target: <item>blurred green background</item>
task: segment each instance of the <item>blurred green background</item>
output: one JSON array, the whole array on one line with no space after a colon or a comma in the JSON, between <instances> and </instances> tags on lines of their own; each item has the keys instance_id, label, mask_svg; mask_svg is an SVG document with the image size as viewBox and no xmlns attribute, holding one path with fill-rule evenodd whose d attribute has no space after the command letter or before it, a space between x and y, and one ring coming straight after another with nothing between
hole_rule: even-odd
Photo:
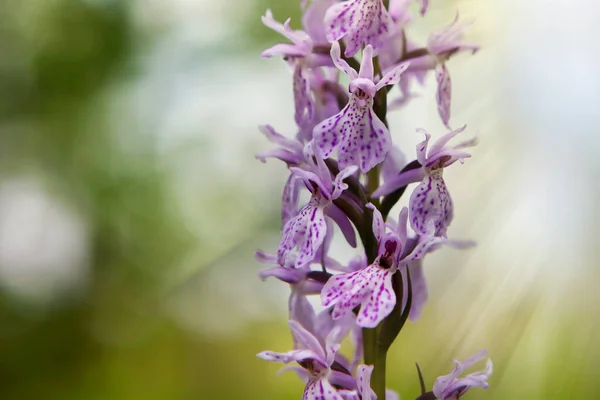
<instances>
[{"instance_id":1,"label":"blurred green background","mask_svg":"<svg viewBox=\"0 0 600 400\"><path fill-rule=\"evenodd\" d=\"M265 8L271 8L280 22L289 16L298 28L299 0L7 0L0 2L0 398L5 399L299 399L302 385L293 374L276 375L279 366L258 360L254 354L266 349L286 352L292 343L285 324L287 287L276 281L259 282L253 251L259 247L272 252L278 243L280 190L287 175L284 167L274 162L263 165L253 155L269 147L255 127L267 122L289 135L293 133L291 75L282 61L259 59L260 50L283 39L260 24ZM425 262L430 285L430 300L420 323L407 325L389 356L388 385L409 400L419 393L414 363L419 362L429 388L436 376L450 372L452 357L465 358L486 346L496 366L489 391L471 390L470 399L599 399L595 383L600 377L600 296L597 290L600 227L599 103L600 9L594 0L551 1L433 1L428 17L415 21L414 37L424 41L430 31L450 23L458 7L463 21L476 20L467 36L484 47L475 57L463 56L449 62L454 85L453 122L466 124L481 140L471 159L446 174L457 207L451 236L478 240L478 247L470 251L440 250ZM417 141L416 126L439 134L444 132L435 111L431 76L418 99L390 117L393 137L410 157ZM352 256L340 242L332 250L343 262Z\"/></svg>"}]
</instances>

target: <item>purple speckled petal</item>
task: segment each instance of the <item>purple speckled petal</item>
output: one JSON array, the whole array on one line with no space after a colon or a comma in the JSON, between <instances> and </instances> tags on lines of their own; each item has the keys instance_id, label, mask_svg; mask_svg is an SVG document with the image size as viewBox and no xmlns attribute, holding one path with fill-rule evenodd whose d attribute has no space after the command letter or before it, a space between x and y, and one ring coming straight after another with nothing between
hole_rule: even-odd
<instances>
[{"instance_id":1,"label":"purple speckled petal","mask_svg":"<svg viewBox=\"0 0 600 400\"><path fill-rule=\"evenodd\" d=\"M392 287L391 277L395 271L393 270L376 267L371 275L372 287L370 295L362 303L357 319L357 324L363 327L374 328L387 316L391 313L396 303L396 297Z\"/></svg>"},{"instance_id":2,"label":"purple speckled petal","mask_svg":"<svg viewBox=\"0 0 600 400\"><path fill-rule=\"evenodd\" d=\"M327 231L325 219L322 207L320 205L320 198L317 196L313 196L307 205L302 208L296 217L288 221L285 225L277 253L277 260L279 265L283 267L288 266L288 257L294 257L293 250L298 248L298 254L295 263L296 268L300 268L306 265L312 261L325 238Z\"/></svg>"},{"instance_id":3,"label":"purple speckled petal","mask_svg":"<svg viewBox=\"0 0 600 400\"><path fill-rule=\"evenodd\" d=\"M431 137L431 135L425 130L421 128L417 128L416 130L418 133L422 133L425 135L425 139L421 142L417 144L416 148L417 152L417 158L418 162L422 165L426 165L427 163L427 150L429 141Z\"/></svg>"},{"instance_id":4,"label":"purple speckled petal","mask_svg":"<svg viewBox=\"0 0 600 400\"><path fill-rule=\"evenodd\" d=\"M385 74L382 78L376 85L376 90L379 90L385 86L390 85L394 85L399 83L401 77L403 72L409 67L409 61L404 63L400 64Z\"/></svg>"},{"instance_id":5,"label":"purple speckled petal","mask_svg":"<svg viewBox=\"0 0 600 400\"><path fill-rule=\"evenodd\" d=\"M339 3L329 8L325 15L325 27L328 41L333 42L345 37L347 45L345 52L345 57L353 57L363 45L371 44L376 49L382 47L388 37L392 34L394 27L393 21L390 15L384 6L381 0L351 0Z\"/></svg>"},{"instance_id":6,"label":"purple speckled petal","mask_svg":"<svg viewBox=\"0 0 600 400\"><path fill-rule=\"evenodd\" d=\"M432 235L446 237L446 231L452 220L453 216L453 204L442 176L443 170L439 168L431 171L417 187L411 195L409 203L410 205L410 223L415 232L422 235Z\"/></svg>"},{"instance_id":7,"label":"purple speckled petal","mask_svg":"<svg viewBox=\"0 0 600 400\"><path fill-rule=\"evenodd\" d=\"M287 222L297 214L298 210L299 195L301 182L294 174L290 174L284 186L282 197L282 208L281 212L282 224L282 229Z\"/></svg>"},{"instance_id":8,"label":"purple speckled petal","mask_svg":"<svg viewBox=\"0 0 600 400\"><path fill-rule=\"evenodd\" d=\"M437 84L436 99L438 112L445 126L450 129L449 123L451 112L451 101L452 85L450 76L445 64L441 64L436 67L436 76Z\"/></svg>"},{"instance_id":9,"label":"purple speckled petal","mask_svg":"<svg viewBox=\"0 0 600 400\"><path fill-rule=\"evenodd\" d=\"M358 109L353 114L357 116L356 125L342 140L342 144L340 148L339 161L341 167L348 165L354 164L354 160L358 159L361 170L364 174L384 160L392 144L389 131L385 125L377 116L370 107L366 113L360 113Z\"/></svg>"},{"instance_id":10,"label":"purple speckled petal","mask_svg":"<svg viewBox=\"0 0 600 400\"><path fill-rule=\"evenodd\" d=\"M356 96L352 95L349 103L341 112L315 126L313 133L315 143L319 148L323 158L329 157L334 150L338 148L338 160L340 168L345 168L352 165L358 165L362 172L366 172L384 160L391 146L391 137L388 129L375 114L371 107L372 101L366 106L361 106Z\"/></svg>"},{"instance_id":11,"label":"purple speckled petal","mask_svg":"<svg viewBox=\"0 0 600 400\"><path fill-rule=\"evenodd\" d=\"M336 275L329 279L321 292L321 299L324 306L335 305L332 315L333 319L338 319L352 312L352 310L360 304L361 308L357 318L357 325L364 327L374 327L392 311L396 300L391 284L391 275L396 271L380 268L377 261L366 268L356 272Z\"/></svg>"},{"instance_id":12,"label":"purple speckled petal","mask_svg":"<svg viewBox=\"0 0 600 400\"><path fill-rule=\"evenodd\" d=\"M357 368L356 372L357 388L358 392L362 395L362 400L373 400L377 398L372 391L370 385L370 381L372 373L374 366L361 364Z\"/></svg>"},{"instance_id":13,"label":"purple speckled petal","mask_svg":"<svg viewBox=\"0 0 600 400\"><path fill-rule=\"evenodd\" d=\"M373 211L373 216L372 229L375 237L379 242L383 236L385 232L385 224L381 212L371 203L369 203L365 206Z\"/></svg>"},{"instance_id":14,"label":"purple speckled petal","mask_svg":"<svg viewBox=\"0 0 600 400\"><path fill-rule=\"evenodd\" d=\"M408 263L408 268L410 269L410 273L412 288L412 305L409 314L409 318L411 322L416 322L420 317L427 301L428 297L428 289L421 259Z\"/></svg>"},{"instance_id":15,"label":"purple speckled petal","mask_svg":"<svg viewBox=\"0 0 600 400\"><path fill-rule=\"evenodd\" d=\"M332 315L333 319L341 318L351 312L354 307L358 306L371 291L372 283L371 278L379 267L376 265L371 265L366 268L355 272L336 275L330 278L323 288L321 295L322 304L326 307L335 305Z\"/></svg>"},{"instance_id":16,"label":"purple speckled petal","mask_svg":"<svg viewBox=\"0 0 600 400\"><path fill-rule=\"evenodd\" d=\"M308 70L302 68L301 64L297 62L293 75L293 88L295 107L295 121L299 127L308 122L306 121L311 121L314 115L314 107L315 107L310 88L309 80L307 76Z\"/></svg>"},{"instance_id":17,"label":"purple speckled petal","mask_svg":"<svg viewBox=\"0 0 600 400\"><path fill-rule=\"evenodd\" d=\"M305 388L302 398L302 400L344 400L343 398L329 382L326 378L323 378L318 380L309 381Z\"/></svg>"}]
</instances>

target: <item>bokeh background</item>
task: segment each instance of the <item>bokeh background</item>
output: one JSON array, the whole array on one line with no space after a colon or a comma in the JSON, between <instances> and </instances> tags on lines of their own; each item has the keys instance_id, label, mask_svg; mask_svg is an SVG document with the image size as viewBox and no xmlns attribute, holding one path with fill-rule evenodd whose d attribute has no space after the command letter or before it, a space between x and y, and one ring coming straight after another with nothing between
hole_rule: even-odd
<instances>
[{"instance_id":1,"label":"bokeh background","mask_svg":"<svg viewBox=\"0 0 600 400\"><path fill-rule=\"evenodd\" d=\"M261 267L252 256L257 247L273 252L278 242L280 189L287 176L284 167L275 162L260 164L253 154L270 147L255 128L266 122L288 134L294 133L290 73L282 61L259 59L260 50L283 39L260 24L260 16L270 7L279 21L290 15L297 28L300 12L297 0L4 0L0 4L0 395L1 399L298 399L303 386L292 373L277 377L278 366L258 360L254 354L266 349L286 351L292 343L285 324L287 287L276 281L261 282L255 274ZM428 385L452 368L451 357L465 358L485 346L496 364L489 391L471 390L470 399L596 399L600 371L600 295L597 290L600 224L600 74L600 7L595 0L491 0L433 1L429 15L415 22L414 38L425 40L429 31L449 24L458 8L464 21L475 20L467 38L483 46L477 56L461 55L449 63L454 85L453 121L480 137L472 158L445 174L457 206L451 236L476 239L479 246L466 252L443 248L425 261L431 299L419 323L407 325L389 355L388 382L405 400L417 397L418 383L414 363L419 362ZM444 132L436 112L432 76L416 101L390 116L393 137L410 155L420 137L414 129L421 126L438 135ZM340 243L332 251L343 261L352 256Z\"/></svg>"}]
</instances>

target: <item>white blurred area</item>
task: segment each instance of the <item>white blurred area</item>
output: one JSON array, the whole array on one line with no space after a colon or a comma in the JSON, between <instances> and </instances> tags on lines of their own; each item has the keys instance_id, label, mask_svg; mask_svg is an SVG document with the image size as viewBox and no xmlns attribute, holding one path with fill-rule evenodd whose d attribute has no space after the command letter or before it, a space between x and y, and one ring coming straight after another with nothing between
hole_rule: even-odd
<instances>
[{"instance_id":1,"label":"white blurred area","mask_svg":"<svg viewBox=\"0 0 600 400\"><path fill-rule=\"evenodd\" d=\"M42 304L76 293L84 289L88 277L87 262L86 258L89 252L88 229L84 218L48 190L38 178L23 176L3 180L0 184L0 284L9 293L27 302Z\"/></svg>"}]
</instances>

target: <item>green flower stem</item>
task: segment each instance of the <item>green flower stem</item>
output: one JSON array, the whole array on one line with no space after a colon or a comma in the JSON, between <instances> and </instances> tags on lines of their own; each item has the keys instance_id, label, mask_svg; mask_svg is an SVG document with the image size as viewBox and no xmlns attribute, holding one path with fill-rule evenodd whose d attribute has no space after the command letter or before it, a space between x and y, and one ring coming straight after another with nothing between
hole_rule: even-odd
<instances>
[{"instance_id":1,"label":"green flower stem","mask_svg":"<svg viewBox=\"0 0 600 400\"><path fill-rule=\"evenodd\" d=\"M385 400L386 378L386 359L388 346L382 345L379 340L382 327L381 323L377 328L363 328L363 338L364 360L365 364L374 366L373 372L371 378L371 387L376 394L378 399ZM364 207L364 213L365 217L362 237L368 263L371 264L377 256L378 244L372 232L372 211ZM386 112L387 114L387 90L381 90L375 95L374 106L374 112L387 127ZM367 189L369 195L379 187L379 181L380 167L376 166L367 173ZM375 75L381 75L381 69L377 58L373 58ZM378 198L370 198L369 201L379 208L380 204ZM384 2L387 6L388 2Z\"/></svg>"}]
</instances>

